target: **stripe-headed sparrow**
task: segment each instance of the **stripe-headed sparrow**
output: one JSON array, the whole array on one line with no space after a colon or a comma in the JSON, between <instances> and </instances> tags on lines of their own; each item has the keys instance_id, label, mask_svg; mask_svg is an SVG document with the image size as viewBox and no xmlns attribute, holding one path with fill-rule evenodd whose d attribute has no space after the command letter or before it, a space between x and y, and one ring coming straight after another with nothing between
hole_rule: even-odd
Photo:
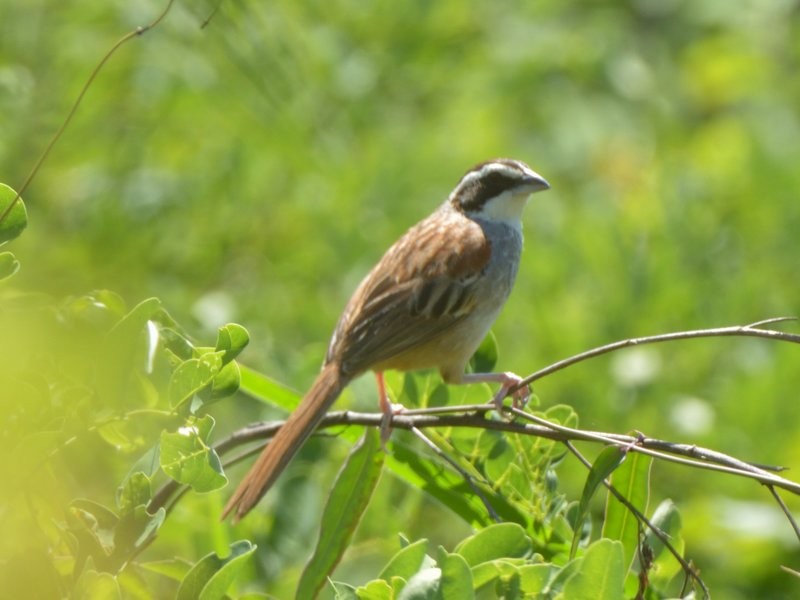
<instances>
[{"instance_id":1,"label":"stripe-headed sparrow","mask_svg":"<svg viewBox=\"0 0 800 600\"><path fill-rule=\"evenodd\" d=\"M522 248L521 213L530 194L549 188L547 181L519 160L495 159L476 165L465 174L444 203L434 213L408 230L389 250L359 285L339 319L321 372L303 400L266 447L226 505L224 515L233 512L237 520L247 514L271 486L350 380L369 369L377 374L381 404L385 414L391 414L381 374L386 369L408 370L438 368L445 383L496 382L502 385L494 400L499 405L521 378L511 373L464 373L465 366L489 330L508 297L517 273ZM514 393L519 400L529 392L526 387Z\"/></svg>"}]
</instances>

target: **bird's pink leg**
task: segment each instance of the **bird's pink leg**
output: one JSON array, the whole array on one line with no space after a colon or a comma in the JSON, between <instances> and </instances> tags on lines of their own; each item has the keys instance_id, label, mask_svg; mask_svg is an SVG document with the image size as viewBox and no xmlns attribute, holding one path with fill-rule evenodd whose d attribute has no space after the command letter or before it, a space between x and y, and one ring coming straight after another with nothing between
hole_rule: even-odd
<instances>
[{"instance_id":1,"label":"bird's pink leg","mask_svg":"<svg viewBox=\"0 0 800 600\"><path fill-rule=\"evenodd\" d=\"M500 372L496 373L472 373L462 375L461 383L500 383L501 387L495 395L493 401L499 411L503 406L503 401L509 394L509 390L519 385L523 380L523 378L511 372ZM516 408L524 407L531 394L531 387L527 385L519 388L512 393L513 405Z\"/></svg>"},{"instance_id":2,"label":"bird's pink leg","mask_svg":"<svg viewBox=\"0 0 800 600\"><path fill-rule=\"evenodd\" d=\"M378 389L379 399L379 405L383 414L380 427L380 432L381 444L385 452L385 446L388 441L392 431L391 424L393 416L402 412L404 408L402 404L394 404L389 400L382 371L375 371Z\"/></svg>"}]
</instances>

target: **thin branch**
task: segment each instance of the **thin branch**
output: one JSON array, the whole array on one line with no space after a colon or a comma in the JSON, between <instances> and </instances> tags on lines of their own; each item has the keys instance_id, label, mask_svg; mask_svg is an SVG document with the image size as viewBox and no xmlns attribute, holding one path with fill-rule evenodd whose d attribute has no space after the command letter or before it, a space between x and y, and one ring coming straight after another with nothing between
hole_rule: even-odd
<instances>
[{"instance_id":1,"label":"thin branch","mask_svg":"<svg viewBox=\"0 0 800 600\"><path fill-rule=\"evenodd\" d=\"M788 321L797 319L797 317L778 317L759 321L749 325L714 328L676 332L628 339L615 342L594 348L559 361L537 371L525 378L516 386L509 390L509 394L546 376L588 359L621 349L640 345L696 338L733 336L748 337L758 337L800 344L800 335L768 329L759 329L762 325Z\"/></svg>"},{"instance_id":2,"label":"thin branch","mask_svg":"<svg viewBox=\"0 0 800 600\"><path fill-rule=\"evenodd\" d=\"M209 25L216 15L220 8L223 0L218 0L212 11L201 24L201 29L205 28Z\"/></svg>"},{"instance_id":3,"label":"thin branch","mask_svg":"<svg viewBox=\"0 0 800 600\"><path fill-rule=\"evenodd\" d=\"M769 325L774 324L785 322L796 321L800 320L797 316L784 316L782 317L773 317L752 323L747 327L755 328L759 328L765 325Z\"/></svg>"},{"instance_id":4,"label":"thin branch","mask_svg":"<svg viewBox=\"0 0 800 600\"><path fill-rule=\"evenodd\" d=\"M765 484L782 488L800 496L800 483L796 483L778 476L750 463L719 452L695 446L653 439L645 437L621 436L617 434L609 434L570 428L554 423L512 407L505 408L519 417L536 423L543 427L548 427L561 434L567 439L599 442L614 445L667 461L693 467L751 478Z\"/></svg>"},{"instance_id":5,"label":"thin branch","mask_svg":"<svg viewBox=\"0 0 800 600\"><path fill-rule=\"evenodd\" d=\"M479 405L461 406L459 414L441 414L442 408L408 410L393 417L392 428L409 430L433 427L461 427L478 428L540 437L557 441L584 441L628 447L633 451L644 453L659 459L697 468L725 473L752 479L800 496L800 484L771 473L751 463L720 452L693 445L677 443L659 439L569 428L514 408L505 409L526 422L487 419L484 414L495 409L494 403ZM234 432L215 445L215 451L221 456L248 443L261 442L225 465L237 463L260 450L282 425L282 420L250 425ZM380 427L383 413L363 413L348 411L327 413L317 431L351 425ZM151 512L166 504L180 486L174 482L167 482L154 496L148 508Z\"/></svg>"},{"instance_id":6,"label":"thin branch","mask_svg":"<svg viewBox=\"0 0 800 600\"><path fill-rule=\"evenodd\" d=\"M795 533L796 537L800 540L800 528L796 520L795 520L788 507L775 489L772 485L767 485L767 487L774 498L789 521Z\"/></svg>"},{"instance_id":7,"label":"thin branch","mask_svg":"<svg viewBox=\"0 0 800 600\"><path fill-rule=\"evenodd\" d=\"M147 25L138 27L126 34L116 42L93 69L63 121L46 146L11 202L0 215L0 223L5 220L20 198L25 192L58 141L72 120L84 97L101 70L118 49L133 38L141 36L158 25L166 17L175 0L168 0L167 4L163 11Z\"/></svg>"}]
</instances>

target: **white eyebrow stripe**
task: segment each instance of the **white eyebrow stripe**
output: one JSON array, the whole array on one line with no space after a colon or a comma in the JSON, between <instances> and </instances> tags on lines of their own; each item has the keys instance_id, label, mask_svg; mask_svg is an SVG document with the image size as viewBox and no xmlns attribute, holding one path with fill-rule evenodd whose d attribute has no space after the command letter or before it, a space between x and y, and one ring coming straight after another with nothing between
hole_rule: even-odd
<instances>
[{"instance_id":1,"label":"white eyebrow stripe","mask_svg":"<svg viewBox=\"0 0 800 600\"><path fill-rule=\"evenodd\" d=\"M514 168L507 164L496 162L492 162L483 165L479 170L467 173L461 180L461 184L468 184L486 175L491 172L502 172L512 177L516 177L520 178L524 175L536 175L516 162Z\"/></svg>"}]
</instances>

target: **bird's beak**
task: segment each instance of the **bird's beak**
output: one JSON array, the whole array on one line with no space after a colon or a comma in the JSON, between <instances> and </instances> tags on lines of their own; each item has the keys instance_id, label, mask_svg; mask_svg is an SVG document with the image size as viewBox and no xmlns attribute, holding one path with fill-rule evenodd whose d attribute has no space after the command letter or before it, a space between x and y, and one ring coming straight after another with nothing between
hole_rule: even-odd
<instances>
[{"instance_id":1,"label":"bird's beak","mask_svg":"<svg viewBox=\"0 0 800 600\"><path fill-rule=\"evenodd\" d=\"M539 191L543 191L549 189L551 187L547 180L537 173L531 170L528 176L527 180L527 185L529 188L531 193Z\"/></svg>"}]
</instances>

